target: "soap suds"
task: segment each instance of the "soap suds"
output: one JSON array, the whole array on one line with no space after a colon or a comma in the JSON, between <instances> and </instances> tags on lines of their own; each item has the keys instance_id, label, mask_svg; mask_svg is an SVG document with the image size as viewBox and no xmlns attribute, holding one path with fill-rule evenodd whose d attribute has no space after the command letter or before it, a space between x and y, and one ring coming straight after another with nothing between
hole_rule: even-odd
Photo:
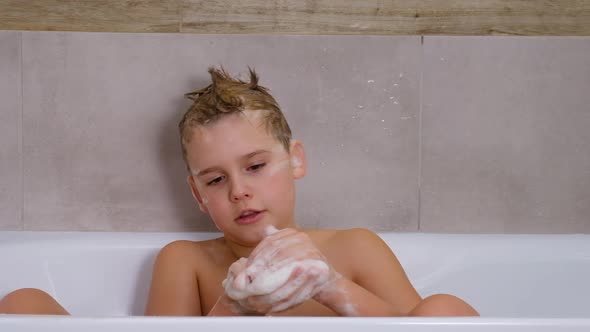
<instances>
[{"instance_id":1,"label":"soap suds","mask_svg":"<svg viewBox=\"0 0 590 332\"><path fill-rule=\"evenodd\" d=\"M345 316L358 316L358 312L356 304L351 303L347 292L343 290L339 287L335 281L343 277L336 272L336 276L333 281L334 282L326 283L321 289L322 293L329 297L337 297L337 299L335 307L335 311ZM321 299L317 299L321 301L322 303Z\"/></svg>"},{"instance_id":2,"label":"soap suds","mask_svg":"<svg viewBox=\"0 0 590 332\"><path fill-rule=\"evenodd\" d=\"M302 286L308 276L304 275L299 276L290 281L288 281L298 267L305 271L313 271L312 275L317 276L306 288L307 291L280 305L290 307L300 303L310 298L314 295L314 291L327 281L329 277L329 266L321 260L309 259L310 260L294 261L276 269L272 268L265 269L259 265L259 269L250 270L251 266L248 268L253 279L247 278L237 278L233 273L229 273L228 277L222 284L228 296L233 300L240 301L252 296L268 295L271 294L270 300L279 300L290 295ZM276 309L273 311L280 311Z\"/></svg>"},{"instance_id":3,"label":"soap suds","mask_svg":"<svg viewBox=\"0 0 590 332\"><path fill-rule=\"evenodd\" d=\"M289 167L290 165L289 161L286 159L280 161L275 163L271 166L269 170L269 174L272 176L276 174L278 172Z\"/></svg>"},{"instance_id":4,"label":"soap suds","mask_svg":"<svg viewBox=\"0 0 590 332\"><path fill-rule=\"evenodd\" d=\"M292 164L294 167L298 167L302 166L302 163L300 159L296 157L292 157Z\"/></svg>"},{"instance_id":5,"label":"soap suds","mask_svg":"<svg viewBox=\"0 0 590 332\"><path fill-rule=\"evenodd\" d=\"M269 312L279 312L293 307L306 301L328 287L330 292L336 292L343 300L339 307L340 311L350 315L355 315L356 311L354 305L349 303L345 292L335 287L333 281L342 277L337 273L332 273L331 269L325 261L318 259L311 259L297 260L297 258L289 258L276 262L275 257L281 248L288 247L300 240L281 241L278 245L263 249L249 264L247 258L241 258L230 266L227 277L222 284L228 297L242 304L244 300L252 296L266 296L267 304L272 305ZM270 224L264 230L265 236L270 236L280 231Z\"/></svg>"},{"instance_id":6,"label":"soap suds","mask_svg":"<svg viewBox=\"0 0 590 332\"><path fill-rule=\"evenodd\" d=\"M265 229L265 236L269 236L274 234L278 232L279 230L275 227L272 225L268 225Z\"/></svg>"}]
</instances>

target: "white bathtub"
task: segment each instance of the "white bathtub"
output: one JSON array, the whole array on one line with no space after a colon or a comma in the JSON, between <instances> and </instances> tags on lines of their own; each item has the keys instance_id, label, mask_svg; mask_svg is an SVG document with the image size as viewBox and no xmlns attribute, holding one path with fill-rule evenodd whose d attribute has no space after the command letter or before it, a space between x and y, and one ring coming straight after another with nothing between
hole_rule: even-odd
<instances>
[{"instance_id":1,"label":"white bathtub","mask_svg":"<svg viewBox=\"0 0 590 332\"><path fill-rule=\"evenodd\" d=\"M92 233L70 232L0 232L0 297L17 288L34 287L42 289L53 295L75 317L0 315L0 331L159 331L163 330L192 331L214 328L216 332L238 329L252 331L276 331L280 325L281 332L309 329L337 329L342 332L369 328L374 331L520 331L590 331L590 235L463 235L408 233L379 233L397 255L422 297L437 293L450 293L465 299L482 314L479 318L268 318L172 318L138 317L143 313L153 261L159 248L176 239L200 240L219 236L213 233Z\"/></svg>"}]
</instances>

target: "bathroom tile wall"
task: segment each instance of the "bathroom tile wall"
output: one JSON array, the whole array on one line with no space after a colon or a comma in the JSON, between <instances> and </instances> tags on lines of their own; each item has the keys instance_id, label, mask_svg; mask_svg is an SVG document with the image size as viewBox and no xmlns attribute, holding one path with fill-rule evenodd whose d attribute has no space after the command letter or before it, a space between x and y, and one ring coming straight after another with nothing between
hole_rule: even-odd
<instances>
[{"instance_id":1,"label":"bathroom tile wall","mask_svg":"<svg viewBox=\"0 0 590 332\"><path fill-rule=\"evenodd\" d=\"M20 33L11 31L0 31L0 230L22 230L23 226L22 219L22 179L21 102L21 78Z\"/></svg>"},{"instance_id":2,"label":"bathroom tile wall","mask_svg":"<svg viewBox=\"0 0 590 332\"><path fill-rule=\"evenodd\" d=\"M590 232L590 38L521 38L425 37L422 106L422 161L420 230L434 232L563 233Z\"/></svg>"},{"instance_id":3,"label":"bathroom tile wall","mask_svg":"<svg viewBox=\"0 0 590 332\"><path fill-rule=\"evenodd\" d=\"M590 232L590 130L590 88L590 38L554 38L327 36L143 34L51 32L0 32L0 56L2 107L0 127L0 229L108 231L211 231L215 228L205 215L199 212L185 181L186 173L178 144L177 123L190 103L182 95L208 83L207 66L223 64L229 72L245 76L248 65L254 66L282 107L295 135L304 142L308 159L308 175L298 182L296 219L304 227L336 228L365 227L378 231L547 233Z\"/></svg>"}]
</instances>

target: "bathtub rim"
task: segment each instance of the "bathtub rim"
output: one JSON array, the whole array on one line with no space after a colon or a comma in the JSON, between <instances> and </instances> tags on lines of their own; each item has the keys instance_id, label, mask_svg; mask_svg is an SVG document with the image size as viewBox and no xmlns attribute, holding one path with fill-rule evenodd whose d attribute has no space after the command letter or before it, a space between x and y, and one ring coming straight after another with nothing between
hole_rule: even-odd
<instances>
[{"instance_id":1,"label":"bathtub rim","mask_svg":"<svg viewBox=\"0 0 590 332\"><path fill-rule=\"evenodd\" d=\"M422 332L435 328L439 331L467 331L480 330L491 331L500 327L504 331L553 331L557 329L571 331L588 331L590 327L590 318L531 318L471 317L336 317L298 317L164 317L142 316L106 317L76 316L26 315L9 315L0 315L0 330L17 329L26 329L35 330L41 328L46 331L76 331L83 327L96 327L96 331L106 329L120 331L135 331L139 328L146 332L158 331L162 328L173 328L177 331L195 331L195 328L210 328L214 327L217 332L228 331L233 331L237 328L248 331L250 326L261 332L274 331L280 326L283 332L298 331L302 328L312 326L318 330L325 328L340 328L339 331L354 331L360 328L371 328L371 331L388 331L392 328L396 328L400 331Z\"/></svg>"}]
</instances>

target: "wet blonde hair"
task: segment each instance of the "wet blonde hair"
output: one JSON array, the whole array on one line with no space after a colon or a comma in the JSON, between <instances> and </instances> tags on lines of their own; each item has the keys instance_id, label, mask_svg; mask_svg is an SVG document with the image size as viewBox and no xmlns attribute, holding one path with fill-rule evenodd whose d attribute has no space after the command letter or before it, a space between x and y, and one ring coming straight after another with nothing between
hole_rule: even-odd
<instances>
[{"instance_id":1,"label":"wet blonde hair","mask_svg":"<svg viewBox=\"0 0 590 332\"><path fill-rule=\"evenodd\" d=\"M193 100L193 103L185 113L179 125L183 158L188 168L186 144L190 143L192 136L192 129L201 126L205 126L214 122L225 116L236 113L241 113L247 110L259 110L263 112L263 123L267 131L282 144L288 152L292 134L289 126L278 104L265 87L258 85L259 77L253 69L249 68L250 81L246 82L232 77L222 68L209 67L212 83L202 89L185 94L186 98Z\"/></svg>"}]
</instances>

